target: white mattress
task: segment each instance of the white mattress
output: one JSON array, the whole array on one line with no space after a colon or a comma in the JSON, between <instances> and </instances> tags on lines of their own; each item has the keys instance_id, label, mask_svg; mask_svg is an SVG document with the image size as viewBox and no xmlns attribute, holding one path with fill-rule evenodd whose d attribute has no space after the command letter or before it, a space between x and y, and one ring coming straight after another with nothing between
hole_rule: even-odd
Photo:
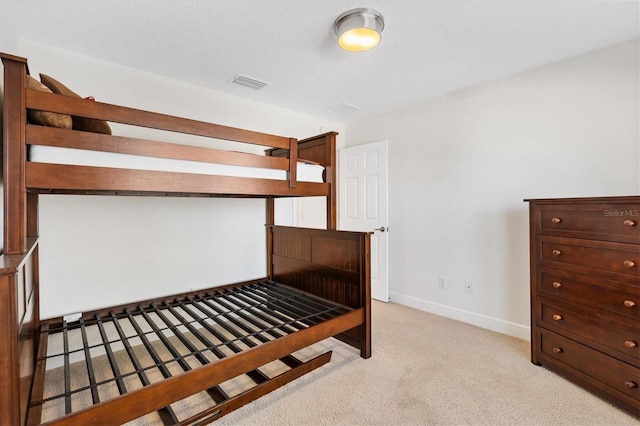
<instances>
[{"instance_id":1,"label":"white mattress","mask_svg":"<svg viewBox=\"0 0 640 426\"><path fill-rule=\"evenodd\" d=\"M148 157L126 154L92 151L76 149L34 145L30 147L29 160L33 162L118 168L144 170L178 172L199 174L282 180L287 180L287 171L281 170L199 162L193 161ZM324 167L318 164L299 161L297 169L297 181L323 183L323 175Z\"/></svg>"}]
</instances>

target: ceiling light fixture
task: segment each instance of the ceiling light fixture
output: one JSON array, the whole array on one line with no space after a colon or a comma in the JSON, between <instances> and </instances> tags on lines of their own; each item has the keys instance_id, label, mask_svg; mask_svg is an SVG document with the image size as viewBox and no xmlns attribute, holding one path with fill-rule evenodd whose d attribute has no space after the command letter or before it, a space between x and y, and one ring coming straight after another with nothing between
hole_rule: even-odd
<instances>
[{"instance_id":1,"label":"ceiling light fixture","mask_svg":"<svg viewBox=\"0 0 640 426\"><path fill-rule=\"evenodd\" d=\"M338 43L344 50L357 52L369 50L375 47L380 41L380 34L384 28L384 19L382 15L375 10L367 8L356 8L343 13L335 20L334 25L335 32L338 36Z\"/></svg>"}]
</instances>

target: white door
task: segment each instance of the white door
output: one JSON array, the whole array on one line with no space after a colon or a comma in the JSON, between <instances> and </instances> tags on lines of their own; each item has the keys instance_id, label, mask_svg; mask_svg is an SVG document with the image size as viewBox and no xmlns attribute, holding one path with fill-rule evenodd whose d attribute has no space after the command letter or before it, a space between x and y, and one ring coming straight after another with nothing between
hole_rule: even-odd
<instances>
[{"instance_id":1,"label":"white door","mask_svg":"<svg viewBox=\"0 0 640 426\"><path fill-rule=\"evenodd\" d=\"M339 155L340 179L339 192L339 221L340 229L346 230L375 232L371 238L371 275L372 297L385 302L389 301L388 265L388 141L382 141L341 149Z\"/></svg>"}]
</instances>

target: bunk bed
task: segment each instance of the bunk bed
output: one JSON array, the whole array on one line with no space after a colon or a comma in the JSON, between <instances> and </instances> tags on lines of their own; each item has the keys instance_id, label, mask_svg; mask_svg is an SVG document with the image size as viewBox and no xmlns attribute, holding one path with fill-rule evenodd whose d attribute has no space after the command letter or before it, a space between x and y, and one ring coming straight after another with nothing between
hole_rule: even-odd
<instances>
[{"instance_id":1,"label":"bunk bed","mask_svg":"<svg viewBox=\"0 0 640 426\"><path fill-rule=\"evenodd\" d=\"M371 356L371 339L369 233L336 231L335 132L299 140L82 99L71 94L50 93L32 86L26 58L0 53L4 68L3 135L4 236L0 267L0 408L3 424L120 424L146 416L161 424L207 423L329 362L331 352L304 357L305 348L333 336L356 348L364 359ZM266 199L267 276L260 279L84 312L74 317L40 319L38 211L38 194L93 194L151 196L255 197ZM65 117L75 120L95 120L259 146L265 148L265 155L240 152L74 129ZM327 230L274 226L275 197L326 196ZM240 171L230 175L208 170L210 164L279 172L278 176L247 177ZM322 168L322 181L308 182L298 178L300 163L318 163ZM182 162L186 169L138 166L131 158ZM34 124L33 113L62 117L65 124ZM54 148L54 158L34 153L35 147ZM193 404L199 408L185 417L176 406ZM115 162L93 161L103 154L116 158ZM85 161L64 153L79 153L94 159ZM233 390L239 382L250 385ZM201 169L194 163L206 163Z\"/></svg>"}]
</instances>

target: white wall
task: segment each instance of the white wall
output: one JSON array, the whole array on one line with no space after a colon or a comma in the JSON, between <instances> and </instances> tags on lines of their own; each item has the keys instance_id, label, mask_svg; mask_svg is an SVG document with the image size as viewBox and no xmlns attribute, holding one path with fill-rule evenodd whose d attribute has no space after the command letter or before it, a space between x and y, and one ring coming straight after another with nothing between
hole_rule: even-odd
<instances>
[{"instance_id":1,"label":"white wall","mask_svg":"<svg viewBox=\"0 0 640 426\"><path fill-rule=\"evenodd\" d=\"M560 62L495 82L476 86L382 116L347 125L347 146L388 139L390 155L390 282L391 300L521 337L527 338L529 321L528 213L524 198L627 195L640 193L639 103L638 40ZM473 294L464 293L464 280L472 280L475 289ZM446 278L448 285L445 290L438 288L438 277Z\"/></svg>"},{"instance_id":2,"label":"white wall","mask_svg":"<svg viewBox=\"0 0 640 426\"><path fill-rule=\"evenodd\" d=\"M0 52L7 53L11 53L17 50L18 43L18 39L16 35L16 30L13 24L12 15L10 8L5 7L0 14ZM4 96L4 78L0 78L0 112L2 108ZM0 174L0 199L4 198L3 178L2 174ZM0 209L0 223L4 223L4 209ZM1 149L0 152L0 164L3 164L3 154ZM0 253L2 250L3 241L0 238ZM0 227L0 236L4 230ZM0 130L2 129L2 125L0 122Z\"/></svg>"},{"instance_id":3,"label":"white wall","mask_svg":"<svg viewBox=\"0 0 640 426\"><path fill-rule=\"evenodd\" d=\"M18 39L15 27L13 23L11 7L5 7L0 15L0 52L11 54L17 50L18 46ZM3 79L0 79L0 88L4 83Z\"/></svg>"},{"instance_id":4,"label":"white wall","mask_svg":"<svg viewBox=\"0 0 640 426\"><path fill-rule=\"evenodd\" d=\"M265 216L264 201L253 199L227 199L42 195L40 199L41 271L41 314L46 317L76 312L200 288L263 277L266 273ZM307 116L291 111L208 90L188 84L42 45L20 40L19 56L28 57L31 74L45 73L61 81L82 96L93 95L97 100L301 139L331 130L344 133L344 125ZM123 126L112 126L117 135L139 134Z\"/></svg>"}]
</instances>

